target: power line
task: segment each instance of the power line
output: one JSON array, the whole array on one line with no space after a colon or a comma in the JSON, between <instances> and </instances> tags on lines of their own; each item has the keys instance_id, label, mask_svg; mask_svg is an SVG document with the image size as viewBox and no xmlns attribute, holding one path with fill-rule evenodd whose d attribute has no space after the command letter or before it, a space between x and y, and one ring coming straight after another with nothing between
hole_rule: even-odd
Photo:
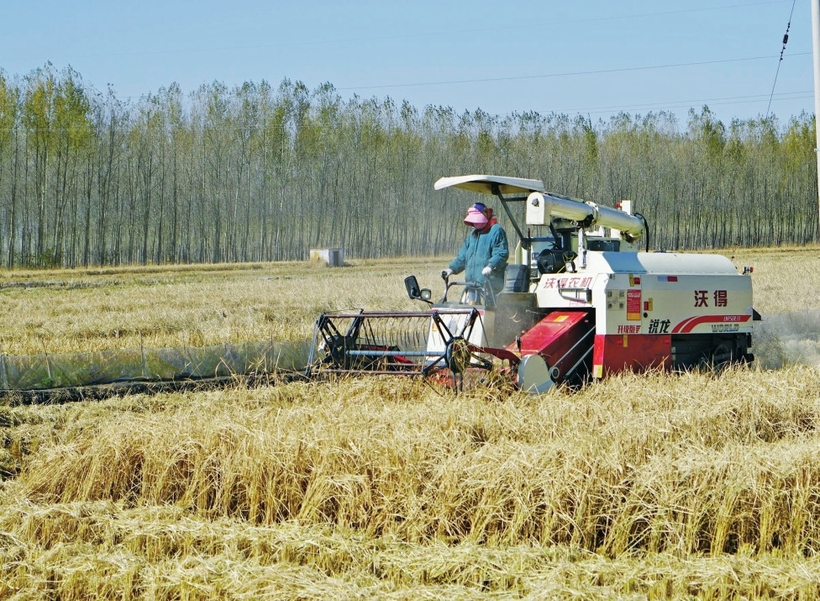
<instances>
[{"instance_id":1,"label":"power line","mask_svg":"<svg viewBox=\"0 0 820 601\"><path fill-rule=\"evenodd\" d=\"M659 102L625 105L618 105L572 108L559 109L553 112L566 114L577 113L609 113L615 111L660 110L669 110L680 108L691 107L695 105L706 105L711 106L756 103L766 98L766 94L684 100L665 102ZM804 90L777 94L779 100L792 100L810 98L814 95L812 90Z\"/></svg>"},{"instance_id":2,"label":"power line","mask_svg":"<svg viewBox=\"0 0 820 601\"><path fill-rule=\"evenodd\" d=\"M515 81L589 75L595 75L663 69L733 63L772 59L777 55L766 55L762 56L678 63L607 69L601 69L581 71L573 71L535 75L509 76L505 77L453 80L418 82L402 84L388 84L364 86L355 86L335 88L339 91L348 91L432 86ZM794 56L810 55L810 52L796 53Z\"/></svg>"},{"instance_id":3,"label":"power line","mask_svg":"<svg viewBox=\"0 0 820 601\"><path fill-rule=\"evenodd\" d=\"M797 0L793 0L793 4L791 10L785 33L782 42L782 46L774 80L768 106L767 108L766 117L768 120L771 104L771 96L773 96L781 64L782 63L784 54L789 37L789 32L794 9Z\"/></svg>"},{"instance_id":4,"label":"power line","mask_svg":"<svg viewBox=\"0 0 820 601\"><path fill-rule=\"evenodd\" d=\"M401 32L393 31L383 35L371 35L351 37L321 38L300 36L299 40L291 41L255 44L246 43L235 45L155 49L146 49L124 52L106 52L104 57L111 57L179 55L299 47L303 46L360 44L364 42L391 41L442 37L451 38L458 35L496 34L507 31L538 30L557 26L580 25L592 23L630 20L659 17L672 17L677 15L728 10L739 8L747 9L751 7L781 3L785 0L761 0L756 2L731 4L696 8L684 8L672 10L626 14L619 14L585 18L552 20L510 24L495 23L490 27L423 31L419 32L405 31ZM102 56L101 54L79 54L67 57L75 60Z\"/></svg>"},{"instance_id":5,"label":"power line","mask_svg":"<svg viewBox=\"0 0 820 601\"><path fill-rule=\"evenodd\" d=\"M719 105L755 103L766 96L757 94L727 97L717 97L711 98L623 105L617 105L571 108L549 111L557 114L588 113L592 114L601 113L635 111L642 109L655 110L666 110L683 107L707 104L711 106ZM786 100L809 98L813 97L813 90L804 90L777 94L779 99ZM208 129L222 131L237 131L260 130L259 124L247 127L227 126L212 126ZM63 128L54 128L50 129L33 129L27 131L48 131L52 133L63 133L70 131ZM272 129L278 131L287 130L289 126L280 124ZM501 118L514 115L514 113L494 115ZM0 131L14 131L14 128L1 128ZM265 128L271 128L267 124Z\"/></svg>"}]
</instances>

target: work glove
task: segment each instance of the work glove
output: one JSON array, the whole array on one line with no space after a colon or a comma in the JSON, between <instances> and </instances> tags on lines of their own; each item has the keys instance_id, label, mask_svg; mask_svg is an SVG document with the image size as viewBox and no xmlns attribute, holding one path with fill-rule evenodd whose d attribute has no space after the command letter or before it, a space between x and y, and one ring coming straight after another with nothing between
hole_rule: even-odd
<instances>
[{"instance_id":1,"label":"work glove","mask_svg":"<svg viewBox=\"0 0 820 601\"><path fill-rule=\"evenodd\" d=\"M441 271L441 276L444 280L448 278L453 274L453 270L448 268Z\"/></svg>"},{"instance_id":2,"label":"work glove","mask_svg":"<svg viewBox=\"0 0 820 601\"><path fill-rule=\"evenodd\" d=\"M488 277L489 277L492 272L492 268L489 266L487 266L483 268L482 272L481 272L483 276Z\"/></svg>"}]
</instances>

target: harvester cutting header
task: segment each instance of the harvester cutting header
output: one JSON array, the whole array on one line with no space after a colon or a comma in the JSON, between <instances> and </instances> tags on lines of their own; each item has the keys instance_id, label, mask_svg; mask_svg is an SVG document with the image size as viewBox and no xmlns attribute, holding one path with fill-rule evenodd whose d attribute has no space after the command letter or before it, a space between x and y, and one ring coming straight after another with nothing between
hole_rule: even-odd
<instances>
[{"instance_id":1,"label":"harvester cutting header","mask_svg":"<svg viewBox=\"0 0 820 601\"><path fill-rule=\"evenodd\" d=\"M753 308L750 269L739 273L726 256L649 251L646 219L631 210L631 201L621 201L615 209L546 192L540 180L484 175L439 178L434 186L437 191L453 187L497 197L519 239L506 270L504 289L497 295L487 283L454 280L444 271L444 294L437 303L413 275L404 280L409 296L428 305L427 310L416 312L366 312L323 314L316 323L309 372L360 372L448 376L459 386L465 377L490 371L508 373L521 388L538 393L557 383L578 383L626 370L639 371L655 368L674 370L752 361L751 342L754 321L760 317ZM525 231L519 220L523 212Z\"/></svg>"}]
</instances>

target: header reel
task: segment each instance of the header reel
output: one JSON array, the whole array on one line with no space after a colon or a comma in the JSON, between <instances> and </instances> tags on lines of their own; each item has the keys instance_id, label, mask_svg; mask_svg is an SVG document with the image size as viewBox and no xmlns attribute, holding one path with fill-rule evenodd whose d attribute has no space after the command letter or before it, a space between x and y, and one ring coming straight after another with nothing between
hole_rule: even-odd
<instances>
[{"instance_id":1,"label":"header reel","mask_svg":"<svg viewBox=\"0 0 820 601\"><path fill-rule=\"evenodd\" d=\"M337 374L381 374L415 376L452 376L453 387L460 387L466 369L473 368L489 371L493 366L492 361L482 355L482 349L469 341L481 330L481 315L474 307L437 309L418 312L376 312L324 313L317 319L309 360L308 375Z\"/></svg>"}]
</instances>

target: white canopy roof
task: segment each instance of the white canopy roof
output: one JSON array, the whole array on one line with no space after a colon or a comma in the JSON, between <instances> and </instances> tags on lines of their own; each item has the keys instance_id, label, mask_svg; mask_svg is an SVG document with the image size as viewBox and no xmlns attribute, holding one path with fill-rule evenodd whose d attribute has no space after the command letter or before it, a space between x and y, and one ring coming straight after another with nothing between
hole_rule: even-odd
<instances>
[{"instance_id":1,"label":"white canopy roof","mask_svg":"<svg viewBox=\"0 0 820 601\"><path fill-rule=\"evenodd\" d=\"M489 175L464 175L466 176L443 177L435 182L434 189L439 190L450 187L455 187L479 193L493 194L493 185L497 184L499 192L503 194L510 194L521 193L528 194L535 191L544 192L544 184L539 180Z\"/></svg>"}]
</instances>

